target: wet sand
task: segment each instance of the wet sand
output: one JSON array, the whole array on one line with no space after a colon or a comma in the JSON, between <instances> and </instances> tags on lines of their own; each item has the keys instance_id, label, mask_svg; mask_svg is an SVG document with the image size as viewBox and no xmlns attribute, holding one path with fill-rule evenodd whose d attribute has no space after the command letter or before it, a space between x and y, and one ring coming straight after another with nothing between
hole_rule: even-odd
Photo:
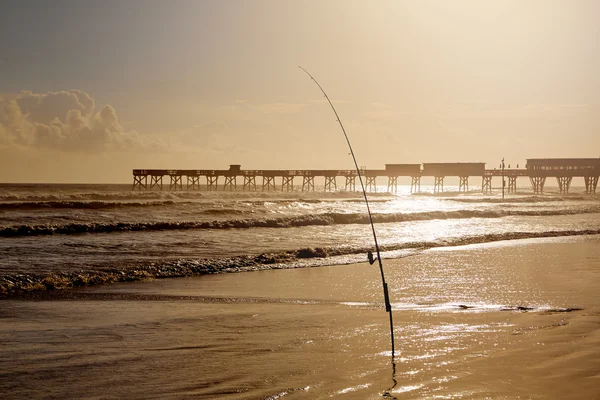
<instances>
[{"instance_id":1,"label":"wet sand","mask_svg":"<svg viewBox=\"0 0 600 400\"><path fill-rule=\"evenodd\" d=\"M419 255L384 262L394 310L396 357L391 361L388 318L382 306L381 281L377 267L361 264L305 269L265 271L117 284L67 291L40 299L0 300L0 391L4 398L130 398L323 399L333 397L356 399L397 398L402 399L470 399L491 398L592 399L600 397L600 238L596 237L513 241L425 251Z\"/></svg>"}]
</instances>

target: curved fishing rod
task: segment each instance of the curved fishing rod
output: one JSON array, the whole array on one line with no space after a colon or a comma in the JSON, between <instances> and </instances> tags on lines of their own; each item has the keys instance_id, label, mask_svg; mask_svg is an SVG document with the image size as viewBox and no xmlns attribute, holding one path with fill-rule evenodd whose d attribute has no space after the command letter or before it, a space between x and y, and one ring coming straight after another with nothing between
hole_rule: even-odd
<instances>
[{"instance_id":1,"label":"curved fishing rod","mask_svg":"<svg viewBox=\"0 0 600 400\"><path fill-rule=\"evenodd\" d=\"M385 308L389 315L392 353L393 358L395 354L394 335L392 310L389 298L388 287L385 278L380 252L373 220L365 188L357 161L348 136L336 110L330 99L324 90L314 77L306 70L303 67L299 66L316 84L324 95L332 109L341 128L351 153L358 176L365 202L372 230L377 255L376 259L378 262L381 275L384 294ZM369 250L369 261L371 265L375 262L371 253Z\"/></svg>"}]
</instances>

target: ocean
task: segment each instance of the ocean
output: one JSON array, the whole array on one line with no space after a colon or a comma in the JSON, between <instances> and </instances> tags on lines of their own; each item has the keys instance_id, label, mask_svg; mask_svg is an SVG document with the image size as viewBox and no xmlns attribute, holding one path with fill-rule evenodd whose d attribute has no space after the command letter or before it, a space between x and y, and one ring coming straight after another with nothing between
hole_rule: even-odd
<instances>
[{"instance_id":1,"label":"ocean","mask_svg":"<svg viewBox=\"0 0 600 400\"><path fill-rule=\"evenodd\" d=\"M503 199L499 191L484 195L477 191L411 194L404 186L397 195L383 192L369 194L394 314L397 355L391 359L389 330L378 267L367 264L366 252L375 248L362 194L353 192L206 192L132 191L130 185L1 185L0 189L0 392L6 398L146 398L306 399L343 398L358 399L599 398L600 358L600 197L575 186L567 196L552 191L536 196L524 189Z\"/></svg>"},{"instance_id":2,"label":"ocean","mask_svg":"<svg viewBox=\"0 0 600 400\"><path fill-rule=\"evenodd\" d=\"M130 185L4 185L0 186L0 293L30 288L48 277L61 278L57 281L45 280L50 288L107 281L269 268L332 265L364 261L366 252L375 249L364 202L359 192L206 192L132 191ZM528 193L507 196L504 201L498 192L491 196L473 192L465 194L413 195L403 186L400 194L370 193L369 197L383 257L390 258L400 257L429 248L535 237L600 234L600 198L596 195L587 195L579 188L564 196L556 194L533 195Z\"/></svg>"}]
</instances>

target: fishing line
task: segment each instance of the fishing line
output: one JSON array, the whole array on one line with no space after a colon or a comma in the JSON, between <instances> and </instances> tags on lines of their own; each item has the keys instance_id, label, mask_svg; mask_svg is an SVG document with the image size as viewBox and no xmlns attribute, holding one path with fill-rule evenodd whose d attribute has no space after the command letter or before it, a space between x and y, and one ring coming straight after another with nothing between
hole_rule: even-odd
<instances>
[{"instance_id":1,"label":"fishing line","mask_svg":"<svg viewBox=\"0 0 600 400\"><path fill-rule=\"evenodd\" d=\"M364 198L371 226L377 257L373 259L373 255L369 250L368 257L370 264L373 264L377 259L381 275L384 296L385 308L389 315L392 357L395 355L394 336L393 321L392 310L389 298L388 287L386 282L378 243L376 233L367 195L360 170L352 147L348 136L336 110L330 99L322 87L312 75L306 70L303 67L299 66L313 81L319 88L324 95L332 109L341 128L349 148L354 162Z\"/></svg>"}]
</instances>

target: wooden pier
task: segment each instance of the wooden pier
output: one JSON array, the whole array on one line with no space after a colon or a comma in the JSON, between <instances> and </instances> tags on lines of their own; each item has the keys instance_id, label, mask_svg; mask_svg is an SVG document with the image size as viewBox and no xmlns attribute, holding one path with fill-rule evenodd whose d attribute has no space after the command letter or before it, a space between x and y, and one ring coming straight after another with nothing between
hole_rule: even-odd
<instances>
[{"instance_id":1,"label":"wooden pier","mask_svg":"<svg viewBox=\"0 0 600 400\"><path fill-rule=\"evenodd\" d=\"M470 177L482 177L482 193L490 193L492 189L492 178L500 176L502 186L507 188L508 193L516 193L517 177L528 177L534 194L542 193L546 178L556 177L560 193L568 193L573 177L583 177L587 193L596 193L600 171L600 158L565 158L561 159L528 159L525 169L485 169L485 163L476 162L462 163L387 164L381 170L367 169L361 170L366 190L374 193L377 189L376 178L387 178L387 192L397 193L399 177L411 177L411 193L420 192L422 177L434 177L434 193L443 192L445 177L459 177L459 192L469 191L468 182ZM209 191L223 190L228 191L242 190L283 191L290 192L295 190L295 179L302 180L301 191L315 191L315 178L322 178L324 191L336 191L342 189L346 191L360 190L360 186L357 182L357 170L242 170L240 165L230 165L228 170L133 169L133 190L180 190L197 191L202 190L201 181L205 182L203 189ZM338 187L337 178L344 178L345 185ZM257 178L261 179L258 186ZM238 179L242 185L238 186Z\"/></svg>"}]
</instances>

